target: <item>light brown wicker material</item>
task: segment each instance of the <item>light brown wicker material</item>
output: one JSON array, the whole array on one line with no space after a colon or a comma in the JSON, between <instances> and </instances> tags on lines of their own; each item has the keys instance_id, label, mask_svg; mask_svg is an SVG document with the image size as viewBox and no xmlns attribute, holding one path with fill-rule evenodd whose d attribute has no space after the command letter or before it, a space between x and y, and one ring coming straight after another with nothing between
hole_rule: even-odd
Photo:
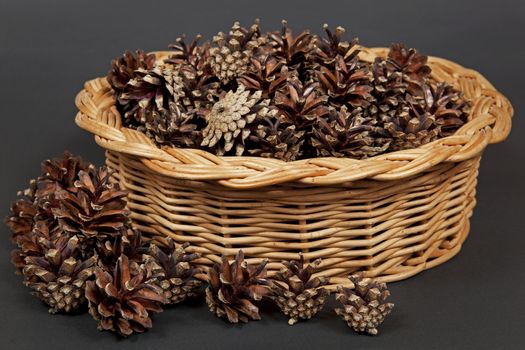
<instances>
[{"instance_id":1,"label":"light brown wicker material","mask_svg":"<svg viewBox=\"0 0 525 350\"><path fill-rule=\"evenodd\" d=\"M475 202L476 181L481 153L488 144L503 141L510 131L513 111L509 101L477 72L440 58L430 57L429 62L435 79L456 85L472 103L471 120L453 135L418 148L386 154L363 160L339 158L317 158L287 163L279 160L253 157L219 157L201 150L189 149L159 148L142 133L122 127L111 89L103 77L89 81L75 99L79 110L76 121L80 127L93 133L98 144L107 150L107 165L115 171L114 179L130 192L129 205L135 225L146 233L170 236L180 242L190 242L192 250L202 253L201 264L206 265L219 261L222 254L234 255L239 248L243 249L250 263L266 257L270 259L269 269L271 273L280 268L282 259L297 259L301 251L307 260L323 258L320 275L329 276L332 285L347 282L344 277L354 271L364 271L366 276L386 281L400 280L447 261L458 252L469 231L469 221ZM370 61L377 55L386 55L386 48L365 49L361 57Z\"/></svg>"}]
</instances>

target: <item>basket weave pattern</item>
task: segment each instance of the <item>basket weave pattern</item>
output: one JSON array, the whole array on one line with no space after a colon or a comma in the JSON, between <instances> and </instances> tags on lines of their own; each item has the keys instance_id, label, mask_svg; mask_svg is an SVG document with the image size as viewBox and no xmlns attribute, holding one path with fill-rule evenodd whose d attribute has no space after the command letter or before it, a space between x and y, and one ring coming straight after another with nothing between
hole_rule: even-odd
<instances>
[{"instance_id":1,"label":"basket weave pattern","mask_svg":"<svg viewBox=\"0 0 525 350\"><path fill-rule=\"evenodd\" d=\"M199 261L204 266L220 260L221 254L234 255L239 248L243 249L250 263L270 258L269 270L270 275L280 268L282 259L297 259L300 251L307 260L323 258L319 274L329 277L332 286L349 281L343 278L352 272L363 271L367 277L375 277L383 281L393 281L403 279L448 260L458 252L469 231L469 221L475 202L476 181L481 154L488 144L503 141L510 131L513 110L508 100L478 73L446 60L430 57L429 61L434 79L448 82L460 89L472 103L471 120L452 136L443 138L418 148L390 153L363 160L340 158L314 158L286 163L280 160L254 157L219 157L202 150L170 148L159 148L143 133L123 127L111 89L104 78L88 81L76 100L79 111L75 120L80 127L93 133L98 144L107 150L107 164L114 172L113 179L130 192L128 204L136 227L152 235L173 237L177 242L189 242L192 250L204 255ZM384 48L364 49L361 55L366 61L387 54Z\"/></svg>"}]
</instances>

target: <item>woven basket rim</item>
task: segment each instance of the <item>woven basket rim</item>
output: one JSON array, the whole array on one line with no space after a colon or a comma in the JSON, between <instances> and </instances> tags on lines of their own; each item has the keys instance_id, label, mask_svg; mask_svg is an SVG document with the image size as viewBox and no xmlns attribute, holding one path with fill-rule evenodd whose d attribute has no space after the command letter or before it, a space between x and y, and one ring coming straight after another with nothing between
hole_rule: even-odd
<instances>
[{"instance_id":1,"label":"woven basket rim","mask_svg":"<svg viewBox=\"0 0 525 350\"><path fill-rule=\"evenodd\" d=\"M472 104L469 121L453 134L416 148L392 152L361 160L346 158L324 157L305 159L288 162L276 159L248 156L217 156L204 150L187 148L159 147L143 133L122 126L121 117L115 105L115 99L111 88L104 77L94 79L87 82L77 96L75 102L79 110L75 119L78 126L94 134L97 144L109 151L120 152L137 157L149 168L159 174L180 180L215 181L224 186L241 189L255 188L292 182L307 185L334 185L367 179L381 181L400 180L416 175L442 162L458 162L473 158L481 154L487 145L504 141L510 132L513 109L506 97L499 92L478 72L445 59L429 56L428 63L432 69L432 76L438 81L445 81L460 89ZM389 49L361 47L360 59L370 61L379 56L385 57ZM156 51L157 58L164 57L170 52Z\"/></svg>"}]
</instances>

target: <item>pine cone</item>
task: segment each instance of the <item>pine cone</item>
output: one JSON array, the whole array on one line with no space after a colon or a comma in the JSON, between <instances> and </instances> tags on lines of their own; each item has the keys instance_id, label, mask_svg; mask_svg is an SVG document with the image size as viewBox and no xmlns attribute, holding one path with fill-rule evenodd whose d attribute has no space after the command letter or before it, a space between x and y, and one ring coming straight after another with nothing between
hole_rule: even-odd
<instances>
[{"instance_id":1,"label":"pine cone","mask_svg":"<svg viewBox=\"0 0 525 350\"><path fill-rule=\"evenodd\" d=\"M354 39L350 42L341 40L346 30L340 26L336 27L335 32L332 32L327 24L323 24L323 28L327 37L316 38L315 53L315 60L322 65L328 67L335 67L337 56L342 57L344 61L349 62L353 60L359 52L356 48L359 42L357 38Z\"/></svg>"},{"instance_id":2,"label":"pine cone","mask_svg":"<svg viewBox=\"0 0 525 350\"><path fill-rule=\"evenodd\" d=\"M375 118L369 117L365 117L361 108L355 108L350 113L345 105L337 111L332 110L329 118L321 118L317 120L317 124L313 128L313 134L310 141L318 156L348 157L360 159L374 156L384 152L388 149L391 140L387 131L380 126Z\"/></svg>"},{"instance_id":3,"label":"pine cone","mask_svg":"<svg viewBox=\"0 0 525 350\"><path fill-rule=\"evenodd\" d=\"M223 84L227 84L246 71L250 58L259 45L257 39L260 34L259 25L258 21L248 29L241 27L239 22L234 23L228 35L220 31L213 39L215 46L210 49L210 64L217 77L221 80Z\"/></svg>"},{"instance_id":4,"label":"pine cone","mask_svg":"<svg viewBox=\"0 0 525 350\"><path fill-rule=\"evenodd\" d=\"M11 232L11 241L16 242L18 236L26 235L30 233L33 227L33 220L37 213L37 209L32 200L26 197L27 198L22 198L14 202L11 207L11 211L8 217L4 220L6 224L9 228Z\"/></svg>"},{"instance_id":5,"label":"pine cone","mask_svg":"<svg viewBox=\"0 0 525 350\"><path fill-rule=\"evenodd\" d=\"M202 141L201 133L197 130L197 126L193 117L184 112L181 106L178 103L172 102L167 110L158 111L154 110L146 119L145 123L136 129L144 133L150 138L160 145L165 145L177 147L184 147L195 148L199 146Z\"/></svg>"},{"instance_id":6,"label":"pine cone","mask_svg":"<svg viewBox=\"0 0 525 350\"><path fill-rule=\"evenodd\" d=\"M136 71L140 69L148 70L153 68L155 61L155 55L151 54L146 54L143 50L138 50L134 53L126 51L123 56L112 61L112 69L108 74L107 79L112 88L118 93L121 93L124 89L128 82L136 77Z\"/></svg>"},{"instance_id":7,"label":"pine cone","mask_svg":"<svg viewBox=\"0 0 525 350\"><path fill-rule=\"evenodd\" d=\"M190 65L198 69L202 68L205 65L209 55L209 43L207 42L202 45L198 44L202 37L201 35L197 35L188 46L184 36L177 38L175 43L168 46L173 51L169 57L165 62L175 65Z\"/></svg>"},{"instance_id":8,"label":"pine cone","mask_svg":"<svg viewBox=\"0 0 525 350\"><path fill-rule=\"evenodd\" d=\"M274 98L273 103L278 109L278 116L285 125L295 125L298 131L305 130L309 131L309 128L315 123L317 119L325 117L329 113L329 109L326 105L329 97L321 94L316 83L304 85L297 79L293 79L287 83L286 88L283 92L277 91Z\"/></svg>"},{"instance_id":9,"label":"pine cone","mask_svg":"<svg viewBox=\"0 0 525 350\"><path fill-rule=\"evenodd\" d=\"M144 255L148 253L149 249L149 240L142 236L141 232L136 230L128 229L126 233L112 237L108 237L106 240L97 242L95 249L98 256L98 264L102 266L107 270L111 270L116 264L119 257L124 254L132 263L141 264L144 262Z\"/></svg>"},{"instance_id":10,"label":"pine cone","mask_svg":"<svg viewBox=\"0 0 525 350\"><path fill-rule=\"evenodd\" d=\"M327 283L327 279L320 277L312 277L321 261L317 260L305 267L302 253L299 261L284 262L285 267L275 275L272 287L274 294L272 298L282 311L286 315L290 318L288 322L291 326L300 320L309 319L317 314L323 308L328 292L323 286Z\"/></svg>"},{"instance_id":11,"label":"pine cone","mask_svg":"<svg viewBox=\"0 0 525 350\"><path fill-rule=\"evenodd\" d=\"M301 147L305 141L304 136L306 131L297 131L295 125L290 125L286 126L280 123L279 119L272 119L265 117L256 128L249 137L251 144L248 150L248 154L256 156L280 159L286 161L292 161L300 158L302 154Z\"/></svg>"},{"instance_id":12,"label":"pine cone","mask_svg":"<svg viewBox=\"0 0 525 350\"><path fill-rule=\"evenodd\" d=\"M199 273L199 269L194 266L193 260L197 259L200 255L187 253L185 251L189 244L180 245L176 249L174 241L168 238L167 253L155 245L151 245L146 259L146 263L150 261L154 263L153 273L156 277L156 281L163 291L163 295L167 299L169 304L175 304L183 301L190 297L196 296L201 286L201 281L195 278L195 274Z\"/></svg>"},{"instance_id":13,"label":"pine cone","mask_svg":"<svg viewBox=\"0 0 525 350\"><path fill-rule=\"evenodd\" d=\"M76 234L79 238L82 251L85 257L91 255L97 241L103 241L110 237L121 235L129 228L129 211L125 208L127 192L121 191L118 183L109 183L110 175L107 168L103 167L97 170L92 166L86 171L79 171L78 179L75 183L76 193L72 193L61 189L56 194L60 204L58 208L53 208L53 214L59 219L60 230L71 236Z\"/></svg>"},{"instance_id":14,"label":"pine cone","mask_svg":"<svg viewBox=\"0 0 525 350\"><path fill-rule=\"evenodd\" d=\"M59 190L63 189L75 191L73 184L79 170L84 169L88 166L79 157L75 157L66 152L62 158L51 159L42 162L42 175L30 182L30 187L23 191L19 192L20 199L12 205L11 214L4 220L12 232L12 240L19 247L11 252L12 262L15 266L17 274L21 275L25 264L25 257L30 256L34 252L40 253L40 250L33 250L38 244L37 239L43 235L48 239L55 239L62 234L58 227L58 223L51 210L59 205L55 194Z\"/></svg>"},{"instance_id":15,"label":"pine cone","mask_svg":"<svg viewBox=\"0 0 525 350\"><path fill-rule=\"evenodd\" d=\"M357 332L366 332L371 335L376 335L378 332L377 328L391 311L395 304L384 302L390 294L386 287L386 283L370 282L365 282L361 276L351 276L350 278L354 285L354 289L347 288L339 286L336 296L336 300L342 304L343 308L336 308L335 311L349 326Z\"/></svg>"},{"instance_id":16,"label":"pine cone","mask_svg":"<svg viewBox=\"0 0 525 350\"><path fill-rule=\"evenodd\" d=\"M273 54L277 57L283 59L290 70L297 70L300 74L310 67L310 57L313 53L315 48L314 44L315 40L315 36L308 31L304 31L294 37L292 31L288 26L287 21L283 20L280 34L274 33L268 33L270 44L273 48Z\"/></svg>"},{"instance_id":17,"label":"pine cone","mask_svg":"<svg viewBox=\"0 0 525 350\"><path fill-rule=\"evenodd\" d=\"M59 311L70 312L82 305L85 299L84 294L85 284L87 280L93 273L93 265L95 264L97 257L93 256L83 261L80 257L78 249L78 238L75 235L71 238L63 237L58 238L56 242L49 241L41 237L36 243L41 246L41 254L29 256L25 258L26 265L23 270L24 282L27 286L33 290L35 295L50 306L49 313L55 313Z\"/></svg>"},{"instance_id":18,"label":"pine cone","mask_svg":"<svg viewBox=\"0 0 525 350\"><path fill-rule=\"evenodd\" d=\"M286 82L290 75L284 61L269 54L256 57L252 57L250 67L247 72L239 76L238 82L243 85L248 89L254 91L262 91L262 98L273 98L275 92L281 89L285 86Z\"/></svg>"},{"instance_id":19,"label":"pine cone","mask_svg":"<svg viewBox=\"0 0 525 350\"><path fill-rule=\"evenodd\" d=\"M220 93L220 83L211 70L211 67L207 66L200 68L190 65L182 65L177 70L174 77L174 94L177 101L187 110L189 114L202 114L207 110L211 109L214 103L219 99Z\"/></svg>"},{"instance_id":20,"label":"pine cone","mask_svg":"<svg viewBox=\"0 0 525 350\"><path fill-rule=\"evenodd\" d=\"M222 257L222 264L216 264L208 270L208 279L209 285L206 290L206 301L209 307L210 311L220 317L226 317L231 323L246 322L260 319L259 310L252 302L261 300L263 296L268 295L270 291L268 286L268 282L265 278L266 274L266 260L257 266L248 265L244 260L244 255L241 249L237 254L235 260L230 264L226 257Z\"/></svg>"},{"instance_id":21,"label":"pine cone","mask_svg":"<svg viewBox=\"0 0 525 350\"><path fill-rule=\"evenodd\" d=\"M26 257L31 256L41 256L45 254L43 247L40 241L42 240L47 241L54 241L60 237L60 231L56 230L50 231L47 221L36 221L34 224L30 232L16 236L15 242L17 246L17 248L11 251L11 261L15 267L15 271L17 275L23 275L23 270L26 265Z\"/></svg>"},{"instance_id":22,"label":"pine cone","mask_svg":"<svg viewBox=\"0 0 525 350\"><path fill-rule=\"evenodd\" d=\"M230 91L217 102L206 116L207 127L203 130L203 140L200 145L210 148L216 147L216 154L221 155L231 150L235 145L235 153L238 157L243 154L245 141L251 133L249 126L257 119L274 116L275 111L269 109L269 100L261 100L262 91L258 91L252 94L245 90L244 86L240 85L236 92Z\"/></svg>"},{"instance_id":23,"label":"pine cone","mask_svg":"<svg viewBox=\"0 0 525 350\"><path fill-rule=\"evenodd\" d=\"M330 97L330 103L334 106L338 107L346 104L353 107L365 107L369 105L372 100L371 92L372 88L370 80L370 75L367 68L360 63L356 54L350 61L346 61L342 56L338 55L335 58L334 67L321 66L317 73L317 78L320 84L321 90Z\"/></svg>"},{"instance_id":24,"label":"pine cone","mask_svg":"<svg viewBox=\"0 0 525 350\"><path fill-rule=\"evenodd\" d=\"M89 313L99 324L99 330L109 330L117 332L123 336L129 336L134 332L141 333L152 326L151 315L162 311L161 305L166 302L157 286L150 282L151 278L144 269L131 268L127 255L121 255L114 269L108 271L101 267L96 267L95 272L96 281L88 281L86 287L86 297L89 303Z\"/></svg>"},{"instance_id":25,"label":"pine cone","mask_svg":"<svg viewBox=\"0 0 525 350\"><path fill-rule=\"evenodd\" d=\"M391 46L388 54L387 63L390 69L395 71L400 72L410 80L417 81L425 80L430 75L431 71L430 67L427 64L427 57L418 53L416 49L410 48L409 50L403 43L396 43Z\"/></svg>"},{"instance_id":26,"label":"pine cone","mask_svg":"<svg viewBox=\"0 0 525 350\"><path fill-rule=\"evenodd\" d=\"M125 125L133 127L145 123L150 115L155 111L161 111L169 108L170 103L175 100L174 94L176 88L176 84L174 80L175 72L174 66L170 64L160 64L151 69L139 69L135 71L135 77L128 82L122 92L116 97L121 111L123 113Z\"/></svg>"}]
</instances>

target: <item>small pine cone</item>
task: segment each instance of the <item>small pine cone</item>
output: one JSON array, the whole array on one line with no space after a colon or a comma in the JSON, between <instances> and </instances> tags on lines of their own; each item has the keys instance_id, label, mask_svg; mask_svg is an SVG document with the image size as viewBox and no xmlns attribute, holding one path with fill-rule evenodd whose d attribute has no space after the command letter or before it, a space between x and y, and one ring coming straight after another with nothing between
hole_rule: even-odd
<instances>
[{"instance_id":1,"label":"small pine cone","mask_svg":"<svg viewBox=\"0 0 525 350\"><path fill-rule=\"evenodd\" d=\"M329 101L332 105L337 106L348 105L354 107L367 107L374 100L370 92L373 90L370 75L367 66L362 66L356 54L351 60L346 61L344 57L337 55L334 63L332 67L321 66L317 71L317 78L320 84L321 91L330 97Z\"/></svg>"},{"instance_id":2,"label":"small pine cone","mask_svg":"<svg viewBox=\"0 0 525 350\"><path fill-rule=\"evenodd\" d=\"M50 306L49 313L55 313L60 311L69 312L76 310L85 301L84 292L86 280L93 275L93 265L95 264L97 257L93 256L85 260L81 260L78 248L78 238L74 236L71 238L61 237L55 242L51 242L41 238L38 243L42 248L42 255L37 255L29 256L25 258L26 265L23 270L24 282L28 287L32 289L35 295Z\"/></svg>"},{"instance_id":3,"label":"small pine cone","mask_svg":"<svg viewBox=\"0 0 525 350\"><path fill-rule=\"evenodd\" d=\"M13 203L11 207L11 211L9 215L4 221L11 231L11 241L16 242L18 236L21 236L29 234L33 228L34 218L37 213L37 209L33 202L30 198L25 197L17 200Z\"/></svg>"},{"instance_id":4,"label":"small pine cone","mask_svg":"<svg viewBox=\"0 0 525 350\"><path fill-rule=\"evenodd\" d=\"M86 287L86 295L89 305L89 314L98 322L100 330L108 330L116 332L125 337L130 335L134 332L141 333L152 326L151 315L162 311L162 306L166 301L157 286L151 282L152 278L148 274L147 269L137 268L138 265L133 266L126 255L121 255L114 268L108 270L101 266L95 267L95 281L88 281Z\"/></svg>"},{"instance_id":5,"label":"small pine cone","mask_svg":"<svg viewBox=\"0 0 525 350\"><path fill-rule=\"evenodd\" d=\"M390 294L386 287L386 283L370 282L365 282L361 276L351 276L350 278L354 285L354 289L347 288L339 286L336 296L336 300L342 304L343 308L336 308L335 311L349 326L357 332L365 332L371 335L376 335L378 332L377 328L391 311L395 304L384 302Z\"/></svg>"},{"instance_id":6,"label":"small pine cone","mask_svg":"<svg viewBox=\"0 0 525 350\"><path fill-rule=\"evenodd\" d=\"M290 74L284 60L276 57L270 54L250 58L250 63L251 62L249 70L238 77L237 81L251 91L262 91L262 98L273 98L275 92L280 90L285 86Z\"/></svg>"},{"instance_id":7,"label":"small pine cone","mask_svg":"<svg viewBox=\"0 0 525 350\"><path fill-rule=\"evenodd\" d=\"M276 111L269 108L269 100L261 100L262 91L258 91L252 94L248 91L246 91L244 86L240 85L236 92L230 91L214 104L210 112L205 116L207 124L203 132L203 140L200 145L210 148L216 148L217 155L223 155L235 147L235 153L238 157L243 154L245 141L251 133L250 125L259 119L275 115Z\"/></svg>"},{"instance_id":8,"label":"small pine cone","mask_svg":"<svg viewBox=\"0 0 525 350\"><path fill-rule=\"evenodd\" d=\"M319 118L313 128L313 133L310 139L312 146L316 151L316 156L329 157L347 157L360 159L374 156L385 152L389 147L391 140L387 131L380 126L376 118L367 116L363 112L362 108L358 107L349 112L347 107L343 106L338 111L332 110L328 118Z\"/></svg>"},{"instance_id":9,"label":"small pine cone","mask_svg":"<svg viewBox=\"0 0 525 350\"><path fill-rule=\"evenodd\" d=\"M202 45L198 44L202 37L201 35L197 35L190 44L187 44L185 36L179 37L174 41L176 42L168 46L172 51L169 57L165 62L175 65L190 65L196 68L201 68L206 62L209 55L209 43L207 42Z\"/></svg>"},{"instance_id":10,"label":"small pine cone","mask_svg":"<svg viewBox=\"0 0 525 350\"><path fill-rule=\"evenodd\" d=\"M301 148L305 140L305 131L296 131L295 125L287 125L281 124L279 119L267 118L263 118L260 124L259 123L248 139L251 143L248 152L251 155L280 159L286 161L293 161L299 158L302 154Z\"/></svg>"},{"instance_id":11,"label":"small pine cone","mask_svg":"<svg viewBox=\"0 0 525 350\"><path fill-rule=\"evenodd\" d=\"M269 37L269 45L273 48L271 52L275 56L284 60L289 69L301 72L309 68L310 62L315 49L315 36L308 31L304 31L295 37L292 31L288 26L287 21L283 20L282 23L282 28L280 33L268 33Z\"/></svg>"},{"instance_id":12,"label":"small pine cone","mask_svg":"<svg viewBox=\"0 0 525 350\"><path fill-rule=\"evenodd\" d=\"M198 68L192 65L187 64L179 66L174 75L174 94L176 101L186 109L189 114L202 114L204 110L209 110L220 97L220 83L214 75L209 66L205 66Z\"/></svg>"},{"instance_id":13,"label":"small pine cone","mask_svg":"<svg viewBox=\"0 0 525 350\"><path fill-rule=\"evenodd\" d=\"M120 58L112 60L112 66L111 71L107 74L107 79L113 90L118 93L122 92L128 82L134 78L135 78L137 70L142 69L148 70L153 68L155 61L155 54L146 54L143 50L138 50L134 53L127 51Z\"/></svg>"},{"instance_id":14,"label":"small pine cone","mask_svg":"<svg viewBox=\"0 0 525 350\"><path fill-rule=\"evenodd\" d=\"M304 84L297 79L293 79L287 82L285 89L276 92L272 104L276 106L278 118L286 125L295 125L298 131L304 130L309 132L312 125L320 118L327 116L330 110L327 106L328 96L322 94L317 83L308 84Z\"/></svg>"},{"instance_id":15,"label":"small pine cone","mask_svg":"<svg viewBox=\"0 0 525 350\"><path fill-rule=\"evenodd\" d=\"M211 312L221 318L226 317L230 323L246 322L260 319L259 310L252 302L262 300L262 297L270 293L269 284L266 278L266 269L267 259L257 266L249 265L244 261L244 255L241 249L237 254L235 259L231 264L225 256L220 264L216 264L208 270L208 280L209 284L206 290L206 301Z\"/></svg>"},{"instance_id":16,"label":"small pine cone","mask_svg":"<svg viewBox=\"0 0 525 350\"><path fill-rule=\"evenodd\" d=\"M95 247L98 258L98 264L109 270L116 266L119 257L124 254L128 257L129 261L139 264L143 264L144 256L149 250L149 241L143 237L141 232L136 230L128 229L126 233L112 237L108 237L106 240L97 242Z\"/></svg>"},{"instance_id":17,"label":"small pine cone","mask_svg":"<svg viewBox=\"0 0 525 350\"><path fill-rule=\"evenodd\" d=\"M124 117L123 122L128 126L135 127L146 122L148 116L155 111L161 111L169 108L170 103L176 100L174 96L176 85L174 78L176 69L170 64L159 64L151 69L139 69L135 71L135 77L128 82L122 92L117 97L118 106Z\"/></svg>"},{"instance_id":18,"label":"small pine cone","mask_svg":"<svg viewBox=\"0 0 525 350\"><path fill-rule=\"evenodd\" d=\"M158 111L154 110L150 115L146 116L146 122L136 129L145 133L150 139L154 140L157 144L178 147L186 147L195 148L199 146L202 140L201 133L197 130L197 126L193 117L185 113L182 108L178 103L172 102L167 110Z\"/></svg>"},{"instance_id":19,"label":"small pine cone","mask_svg":"<svg viewBox=\"0 0 525 350\"><path fill-rule=\"evenodd\" d=\"M329 67L336 65L336 59L338 56L342 57L346 62L353 60L354 58L360 51L356 48L359 42L357 38L355 38L350 42L342 40L345 30L342 26L338 26L333 33L327 24L323 24L323 28L326 34L326 37L316 38L314 60L320 64Z\"/></svg>"},{"instance_id":20,"label":"small pine cone","mask_svg":"<svg viewBox=\"0 0 525 350\"><path fill-rule=\"evenodd\" d=\"M286 316L290 317L288 322L291 326L300 320L307 320L314 316L323 308L328 292L323 286L327 283L327 279L320 277L311 278L322 260L317 260L305 267L302 253L299 261L284 262L285 267L275 275L272 286L273 296L272 298Z\"/></svg>"},{"instance_id":21,"label":"small pine cone","mask_svg":"<svg viewBox=\"0 0 525 350\"><path fill-rule=\"evenodd\" d=\"M391 46L387 58L387 64L390 70L399 72L406 76L406 80L422 81L429 77L431 69L427 64L428 57L420 54L416 49L408 48L402 43L396 43Z\"/></svg>"},{"instance_id":22,"label":"small pine cone","mask_svg":"<svg viewBox=\"0 0 525 350\"><path fill-rule=\"evenodd\" d=\"M250 58L259 46L258 39L260 33L258 21L248 29L241 27L239 22L234 23L228 35L220 31L213 39L215 46L210 49L210 64L216 76L220 79L223 84L227 84L246 71L248 67Z\"/></svg>"},{"instance_id":23,"label":"small pine cone","mask_svg":"<svg viewBox=\"0 0 525 350\"><path fill-rule=\"evenodd\" d=\"M185 249L189 244L180 245L176 248L173 240L168 239L166 252L155 245L151 245L148 254L145 259L146 263L153 262L153 274L156 280L169 304L175 304L197 295L202 283L195 276L200 270L194 266L193 260L197 259L200 255L194 254L186 253Z\"/></svg>"},{"instance_id":24,"label":"small pine cone","mask_svg":"<svg viewBox=\"0 0 525 350\"><path fill-rule=\"evenodd\" d=\"M93 252L97 241L103 241L110 237L120 235L128 229L130 224L129 217L129 212L126 208L126 200L127 192L120 190L118 183L111 183L109 170L105 166L97 170L94 166L90 166L88 171L79 171L78 178L75 182L76 194L60 189L56 194L59 201L59 207L53 209L53 213L58 220L60 229L65 233L78 236L80 241L82 254L89 257Z\"/></svg>"}]
</instances>

